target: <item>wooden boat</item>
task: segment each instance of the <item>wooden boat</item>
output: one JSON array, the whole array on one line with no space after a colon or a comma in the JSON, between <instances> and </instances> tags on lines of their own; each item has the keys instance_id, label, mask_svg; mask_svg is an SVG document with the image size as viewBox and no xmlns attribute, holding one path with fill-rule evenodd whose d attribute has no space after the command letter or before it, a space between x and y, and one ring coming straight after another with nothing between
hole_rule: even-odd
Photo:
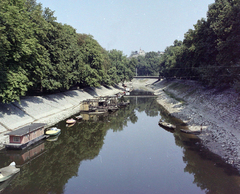
<instances>
[{"instance_id":1,"label":"wooden boat","mask_svg":"<svg viewBox=\"0 0 240 194\"><path fill-rule=\"evenodd\" d=\"M67 125L68 124L72 124L76 123L76 119L75 121L72 117L71 119L66 120Z\"/></svg>"},{"instance_id":2,"label":"wooden boat","mask_svg":"<svg viewBox=\"0 0 240 194\"><path fill-rule=\"evenodd\" d=\"M160 120L158 124L159 124L159 126L163 127L161 128L169 129L173 130L176 129L176 126L169 123L165 122L161 120Z\"/></svg>"},{"instance_id":3,"label":"wooden boat","mask_svg":"<svg viewBox=\"0 0 240 194\"><path fill-rule=\"evenodd\" d=\"M201 134L202 131L201 130L197 131L193 131L182 129L179 130L182 132L188 134L192 134L197 135Z\"/></svg>"},{"instance_id":4,"label":"wooden boat","mask_svg":"<svg viewBox=\"0 0 240 194\"><path fill-rule=\"evenodd\" d=\"M9 143L5 144L5 147L8 149L24 149L46 137L45 132L44 134L45 123L32 123L32 124L22 127L14 131L10 132L4 135L9 135Z\"/></svg>"},{"instance_id":5,"label":"wooden boat","mask_svg":"<svg viewBox=\"0 0 240 194\"><path fill-rule=\"evenodd\" d=\"M51 128L45 132L45 134L50 136L54 136L58 135L61 131L61 130L55 127L53 127Z\"/></svg>"},{"instance_id":6,"label":"wooden boat","mask_svg":"<svg viewBox=\"0 0 240 194\"><path fill-rule=\"evenodd\" d=\"M8 166L0 169L0 182L3 182L7 180L12 177L12 176L20 171L21 170L14 165L16 165L15 162L13 162Z\"/></svg>"}]
</instances>

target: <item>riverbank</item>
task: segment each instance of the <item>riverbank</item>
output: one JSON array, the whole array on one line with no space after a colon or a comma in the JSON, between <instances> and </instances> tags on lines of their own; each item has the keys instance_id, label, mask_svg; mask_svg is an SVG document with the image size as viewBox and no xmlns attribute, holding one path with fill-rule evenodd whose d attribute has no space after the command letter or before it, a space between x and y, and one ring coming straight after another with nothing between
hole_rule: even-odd
<instances>
[{"instance_id":1,"label":"riverbank","mask_svg":"<svg viewBox=\"0 0 240 194\"><path fill-rule=\"evenodd\" d=\"M22 126L29 124L33 122L46 123L47 127L55 124L62 120L67 118L74 114L80 113L80 102L100 96L104 96L113 95L122 91L122 87L106 87L102 86L97 88L89 88L69 91L50 95L40 96L28 96L21 98L21 102L15 102L8 104L0 104L0 149L3 148L3 145L8 142L8 136L4 136L7 132L12 131Z\"/></svg>"},{"instance_id":2,"label":"riverbank","mask_svg":"<svg viewBox=\"0 0 240 194\"><path fill-rule=\"evenodd\" d=\"M194 81L174 80L170 81L164 80L155 83L156 80L135 80L129 84L135 89L146 89L153 92L158 96L157 101L173 116L180 119L187 124L190 131L202 131L198 136L201 140L202 144L212 152L220 156L229 164L235 167L240 171L240 100L239 95L230 89L223 90L211 89L206 88Z\"/></svg>"}]
</instances>

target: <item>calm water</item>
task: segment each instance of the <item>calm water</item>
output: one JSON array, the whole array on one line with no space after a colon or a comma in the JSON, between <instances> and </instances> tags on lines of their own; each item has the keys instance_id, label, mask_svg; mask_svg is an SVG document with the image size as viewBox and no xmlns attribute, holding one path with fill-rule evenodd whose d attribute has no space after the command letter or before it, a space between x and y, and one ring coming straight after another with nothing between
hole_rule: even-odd
<instances>
[{"instance_id":1,"label":"calm water","mask_svg":"<svg viewBox=\"0 0 240 194\"><path fill-rule=\"evenodd\" d=\"M173 133L165 130L158 126L158 122L160 118L176 124L179 128L183 124L179 120L167 117L163 109L158 105L153 97L130 97L131 105L109 115L94 116L96 115L83 115L85 120L77 123L71 127L66 127L64 120L56 125L63 130L57 141L43 141L27 150L21 151L2 151L0 154L0 167L4 167L14 160L21 169L20 173L8 181L0 185L0 193L24 193L42 193L64 193L68 194L81 193L99 194L100 193L135 193L139 194L144 193L225 193L240 193L240 177L238 172L230 166L224 163L221 159L204 148L199 140L191 136L177 132Z\"/></svg>"}]
</instances>

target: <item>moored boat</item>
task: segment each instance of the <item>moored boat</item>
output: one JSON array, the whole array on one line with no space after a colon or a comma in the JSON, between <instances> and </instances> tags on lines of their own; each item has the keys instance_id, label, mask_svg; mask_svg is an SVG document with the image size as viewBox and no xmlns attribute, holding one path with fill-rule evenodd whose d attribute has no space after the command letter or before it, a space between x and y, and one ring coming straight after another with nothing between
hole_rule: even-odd
<instances>
[{"instance_id":1,"label":"moored boat","mask_svg":"<svg viewBox=\"0 0 240 194\"><path fill-rule=\"evenodd\" d=\"M13 162L8 166L0 169L0 182L3 182L7 180L12 177L12 176L20 171L21 170L14 165L16 165L15 162Z\"/></svg>"},{"instance_id":2,"label":"moored boat","mask_svg":"<svg viewBox=\"0 0 240 194\"><path fill-rule=\"evenodd\" d=\"M61 130L55 127L53 127L51 128L45 132L45 134L50 136L54 136L58 135L61 131Z\"/></svg>"},{"instance_id":3,"label":"moored boat","mask_svg":"<svg viewBox=\"0 0 240 194\"><path fill-rule=\"evenodd\" d=\"M161 128L169 129L173 130L176 129L176 126L169 123L165 122L161 120L160 120L158 124L159 124L159 126L163 127Z\"/></svg>"},{"instance_id":4,"label":"moored boat","mask_svg":"<svg viewBox=\"0 0 240 194\"><path fill-rule=\"evenodd\" d=\"M201 134L202 130L194 131L182 129L179 130L182 132L188 134L198 135Z\"/></svg>"},{"instance_id":5,"label":"moored boat","mask_svg":"<svg viewBox=\"0 0 240 194\"><path fill-rule=\"evenodd\" d=\"M83 117L80 115L74 117L78 120L81 120Z\"/></svg>"},{"instance_id":6,"label":"moored boat","mask_svg":"<svg viewBox=\"0 0 240 194\"><path fill-rule=\"evenodd\" d=\"M67 119L66 122L68 124L72 124L76 123L76 120L72 118L71 119Z\"/></svg>"},{"instance_id":7,"label":"moored boat","mask_svg":"<svg viewBox=\"0 0 240 194\"><path fill-rule=\"evenodd\" d=\"M4 135L9 135L9 143L5 144L5 147L8 149L24 149L37 142L41 140L42 139L46 138L46 136L44 133L45 123L32 123L32 124L22 127L14 131L12 131Z\"/></svg>"}]
</instances>

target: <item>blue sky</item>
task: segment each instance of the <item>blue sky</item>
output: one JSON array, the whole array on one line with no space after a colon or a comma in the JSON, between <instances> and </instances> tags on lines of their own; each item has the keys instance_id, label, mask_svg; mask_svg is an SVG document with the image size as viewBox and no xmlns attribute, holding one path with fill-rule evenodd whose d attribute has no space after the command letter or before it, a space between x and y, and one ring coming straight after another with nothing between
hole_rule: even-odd
<instances>
[{"instance_id":1,"label":"blue sky","mask_svg":"<svg viewBox=\"0 0 240 194\"><path fill-rule=\"evenodd\" d=\"M130 0L37 0L37 2L42 4L43 8L48 7L54 12L58 22L70 25L77 30L78 33L92 34L102 47L108 50L114 49L121 50L126 55L130 55L131 51L139 51L140 48L146 52L155 51L164 51L165 48L173 44L174 40L183 40L185 34L189 29L193 29L193 25L196 24L198 19L205 18L208 9L208 5L214 3L214 0Z\"/></svg>"}]
</instances>

